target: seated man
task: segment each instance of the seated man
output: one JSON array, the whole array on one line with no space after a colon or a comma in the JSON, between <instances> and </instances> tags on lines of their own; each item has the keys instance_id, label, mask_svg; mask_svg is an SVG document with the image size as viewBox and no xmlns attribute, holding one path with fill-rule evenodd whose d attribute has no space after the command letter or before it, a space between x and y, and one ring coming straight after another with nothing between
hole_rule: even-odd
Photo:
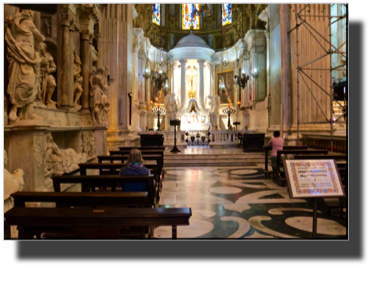
<instances>
[{"instance_id":1,"label":"seated man","mask_svg":"<svg viewBox=\"0 0 380 282\"><path fill-rule=\"evenodd\" d=\"M132 149L129 154L128 161L128 163L121 169L120 174L120 175L124 176L131 175L151 175L151 174L148 168L147 168L143 165L143 161L141 153L138 149ZM146 183L142 183L136 182L134 183L123 183L122 186L122 191L125 192L144 192L148 191L148 187L147 187Z\"/></svg>"},{"instance_id":2,"label":"seated man","mask_svg":"<svg viewBox=\"0 0 380 282\"><path fill-rule=\"evenodd\" d=\"M271 158L272 165L276 165L277 161L277 151L279 150L283 150L284 141L283 138L279 137L280 136L280 132L279 131L275 131L274 134L274 138L273 136L267 145L272 147ZM285 177L283 168L280 168L280 171L281 177ZM281 159L283 162L283 156L282 154Z\"/></svg>"}]
</instances>

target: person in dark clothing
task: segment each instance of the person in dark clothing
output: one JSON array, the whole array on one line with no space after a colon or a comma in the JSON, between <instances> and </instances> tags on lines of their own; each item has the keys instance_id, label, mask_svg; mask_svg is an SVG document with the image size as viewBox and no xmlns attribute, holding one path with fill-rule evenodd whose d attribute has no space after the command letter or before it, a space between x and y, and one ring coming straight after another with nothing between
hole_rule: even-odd
<instances>
[{"instance_id":1,"label":"person in dark clothing","mask_svg":"<svg viewBox=\"0 0 380 282\"><path fill-rule=\"evenodd\" d=\"M143 165L143 161L141 153L138 149L132 149L130 152L127 165L122 168L120 172L120 175L124 176L133 175L151 175L151 174L148 168L147 168ZM132 183L124 183L120 186L122 186L122 191L125 192L144 192L148 191L148 187L147 187L146 183L130 182Z\"/></svg>"}]
</instances>

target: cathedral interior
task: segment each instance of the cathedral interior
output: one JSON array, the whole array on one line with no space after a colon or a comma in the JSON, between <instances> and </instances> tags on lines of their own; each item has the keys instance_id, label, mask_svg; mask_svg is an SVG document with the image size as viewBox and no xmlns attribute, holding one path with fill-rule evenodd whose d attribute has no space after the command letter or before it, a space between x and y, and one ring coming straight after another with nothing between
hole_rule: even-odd
<instances>
[{"instance_id":1,"label":"cathedral interior","mask_svg":"<svg viewBox=\"0 0 380 282\"><path fill-rule=\"evenodd\" d=\"M189 239L271 240L286 239L348 240L347 125L348 100L347 57L347 4L4 4L4 212L8 230L4 230L6 239L77 239L110 238ZM333 182L340 190L323 197L327 189L315 191L306 197L294 197L291 173L277 155L278 163L271 163L268 144L276 131L283 140L286 162L296 161L334 166ZM103 227L111 224L101 204L82 222L78 212L92 200L97 193L108 193L106 202L120 204L122 199L144 211L148 223L121 229ZM126 159L131 148L141 148L144 165L153 172L153 176L139 179L153 189L145 195L121 195L117 201L108 190L117 191L120 181L117 170ZM46 230L38 225L47 210L58 222L66 207L70 217L79 216L69 231L63 225ZM170 219L167 210L175 211L178 217ZM126 220L135 213L122 211ZM76 193L76 197L65 201L63 197ZM90 225L95 215L99 217L96 225Z\"/></svg>"}]
</instances>

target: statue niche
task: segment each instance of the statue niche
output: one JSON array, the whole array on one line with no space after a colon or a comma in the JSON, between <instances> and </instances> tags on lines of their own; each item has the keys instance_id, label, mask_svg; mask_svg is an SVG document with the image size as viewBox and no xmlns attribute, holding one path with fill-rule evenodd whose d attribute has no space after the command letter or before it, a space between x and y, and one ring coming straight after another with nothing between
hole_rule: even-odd
<instances>
[{"instance_id":1,"label":"statue niche","mask_svg":"<svg viewBox=\"0 0 380 282\"><path fill-rule=\"evenodd\" d=\"M41 58L40 69L40 97L43 103L50 108L56 108L56 102L52 101L51 98L56 87L56 81L52 73L56 72L56 65L51 54L46 51L47 45L43 42L41 42L40 45Z\"/></svg>"},{"instance_id":2,"label":"statue niche","mask_svg":"<svg viewBox=\"0 0 380 282\"><path fill-rule=\"evenodd\" d=\"M83 76L82 78L80 74L81 72L81 61L79 56L74 53L74 82L75 80L74 87L74 106L77 111L79 111L80 110L82 106L78 104L79 99L81 96L83 92L82 83L83 85Z\"/></svg>"},{"instance_id":3,"label":"statue niche","mask_svg":"<svg viewBox=\"0 0 380 282\"><path fill-rule=\"evenodd\" d=\"M95 74L90 77L90 106L92 114L92 119L94 124L101 125L107 124L108 122L107 118L107 114L109 110L110 104L107 97L102 90L107 90L109 85L105 74L105 69L102 67L100 67Z\"/></svg>"},{"instance_id":4,"label":"statue niche","mask_svg":"<svg viewBox=\"0 0 380 282\"><path fill-rule=\"evenodd\" d=\"M9 120L14 122L19 120L28 119L43 119L34 113L33 103L40 90L40 65L41 59L39 53L40 43L46 39L36 27L33 22L34 14L31 10L24 10L17 12L8 21L5 33L5 40L7 44L7 51L6 56L9 63L8 72L9 83L6 92L8 94L11 105L8 116Z\"/></svg>"}]
</instances>

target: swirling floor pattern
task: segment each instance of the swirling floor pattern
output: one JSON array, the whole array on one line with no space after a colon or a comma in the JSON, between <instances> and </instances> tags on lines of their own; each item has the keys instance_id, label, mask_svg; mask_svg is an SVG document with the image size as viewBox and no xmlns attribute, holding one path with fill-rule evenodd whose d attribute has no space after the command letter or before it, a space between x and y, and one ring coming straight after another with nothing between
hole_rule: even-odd
<instances>
[{"instance_id":1,"label":"swirling floor pattern","mask_svg":"<svg viewBox=\"0 0 380 282\"><path fill-rule=\"evenodd\" d=\"M230 167L223 166L219 167L171 167L165 168L166 173L158 207L189 207L193 210L189 226L178 226L178 239L230 239L259 240L288 239L312 239L312 218L313 206L303 199L290 199L287 187L280 187L272 181L263 177L264 173L263 166L243 166ZM347 239L347 233L345 220L340 219L338 210L330 216L324 211L318 210L318 238L335 239ZM171 238L171 227L157 227L154 232L154 238Z\"/></svg>"}]
</instances>

